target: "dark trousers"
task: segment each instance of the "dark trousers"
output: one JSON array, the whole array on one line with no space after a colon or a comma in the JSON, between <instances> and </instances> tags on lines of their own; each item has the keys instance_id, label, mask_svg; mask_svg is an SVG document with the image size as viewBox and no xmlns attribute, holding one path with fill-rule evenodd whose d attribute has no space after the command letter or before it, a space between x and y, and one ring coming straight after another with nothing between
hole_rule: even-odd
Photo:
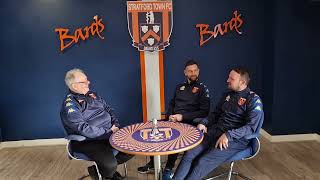
<instances>
[{"instance_id":1,"label":"dark trousers","mask_svg":"<svg viewBox=\"0 0 320 180\"><path fill-rule=\"evenodd\" d=\"M115 156L113 152L114 150L110 145L108 140L92 140L90 141L81 141L83 142L73 141L71 143L71 147L73 152L83 153L84 154L97 163L99 170L99 171L104 178L112 178L117 168L117 165L125 162L132 158L134 156L120 152Z\"/></svg>"},{"instance_id":2,"label":"dark trousers","mask_svg":"<svg viewBox=\"0 0 320 180\"><path fill-rule=\"evenodd\" d=\"M167 163L166 164L165 169L169 169L171 170L175 167L175 163L177 159L179 154L178 153L176 154L172 154L168 155ZM201 121L204 118L195 118L192 122L186 123L196 127ZM155 165L154 164L154 160L153 156L150 156L150 159L149 164Z\"/></svg>"},{"instance_id":3,"label":"dark trousers","mask_svg":"<svg viewBox=\"0 0 320 180\"><path fill-rule=\"evenodd\" d=\"M176 180L185 180L183 179L192 180L201 179L208 175L210 172L233 156L235 154L240 151L244 150L248 145L248 141L245 139L229 141L228 145L229 145L227 149L221 150L214 147L217 140L221 135L222 133L217 130L210 136L206 136L202 143L196 147L186 152L183 157L175 173L174 178Z\"/></svg>"},{"instance_id":4,"label":"dark trousers","mask_svg":"<svg viewBox=\"0 0 320 180\"><path fill-rule=\"evenodd\" d=\"M168 155L167 163L166 164L165 169L168 169L172 170L174 168L176 160L177 160L179 154L178 153L176 154L172 154ZM149 163L153 165L154 165L154 160L153 156L150 156L150 160Z\"/></svg>"}]
</instances>

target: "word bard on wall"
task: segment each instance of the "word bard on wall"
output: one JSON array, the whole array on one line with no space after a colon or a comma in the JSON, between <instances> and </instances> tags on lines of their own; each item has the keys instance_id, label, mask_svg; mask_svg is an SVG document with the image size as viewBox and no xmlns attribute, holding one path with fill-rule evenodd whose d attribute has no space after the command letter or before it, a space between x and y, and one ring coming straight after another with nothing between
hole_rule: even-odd
<instances>
[{"instance_id":1,"label":"word bard on wall","mask_svg":"<svg viewBox=\"0 0 320 180\"><path fill-rule=\"evenodd\" d=\"M97 15L93 16L94 22L89 26L84 27L83 29L81 28L76 29L74 33L72 34L68 34L70 30L66 28L56 28L55 31L59 33L60 46L60 50L62 51L76 43L78 43L80 39L84 41L90 37L90 35L93 36L97 35L100 39L104 39L104 37L100 34L104 29L105 28L101 18L99 20Z\"/></svg>"},{"instance_id":2,"label":"word bard on wall","mask_svg":"<svg viewBox=\"0 0 320 180\"><path fill-rule=\"evenodd\" d=\"M239 13L236 11L234 11L233 15L235 16L229 21L222 24L218 24L214 27L212 31L211 30L207 30L209 29L209 25L207 24L198 24L197 23L196 28L199 28L200 42L200 46L202 46L209 41L212 37L215 38L220 34L222 36L228 32L229 31L235 30L238 34L242 34L242 32L238 29L243 25L243 21L241 18L241 14L237 14Z\"/></svg>"}]
</instances>

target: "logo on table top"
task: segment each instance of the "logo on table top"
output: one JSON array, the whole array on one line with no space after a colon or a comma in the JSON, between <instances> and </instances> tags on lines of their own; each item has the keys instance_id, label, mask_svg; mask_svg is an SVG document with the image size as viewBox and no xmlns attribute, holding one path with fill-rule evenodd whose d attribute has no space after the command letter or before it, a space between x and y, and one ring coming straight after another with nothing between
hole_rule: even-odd
<instances>
[{"instance_id":1,"label":"logo on table top","mask_svg":"<svg viewBox=\"0 0 320 180\"><path fill-rule=\"evenodd\" d=\"M169 44L169 40L172 30L173 19L172 10L172 1L154 1L150 2L138 1L128 1L127 4L128 29L133 42L132 46L137 47L139 51L161 51L165 49Z\"/></svg>"},{"instance_id":2,"label":"logo on table top","mask_svg":"<svg viewBox=\"0 0 320 180\"><path fill-rule=\"evenodd\" d=\"M163 142L171 140L176 138L179 137L180 133L180 132L175 129L168 127L160 127L162 128L157 128L157 134L153 133L153 129L152 128L148 128L140 130L136 132L132 135L135 140L142 142Z\"/></svg>"}]
</instances>

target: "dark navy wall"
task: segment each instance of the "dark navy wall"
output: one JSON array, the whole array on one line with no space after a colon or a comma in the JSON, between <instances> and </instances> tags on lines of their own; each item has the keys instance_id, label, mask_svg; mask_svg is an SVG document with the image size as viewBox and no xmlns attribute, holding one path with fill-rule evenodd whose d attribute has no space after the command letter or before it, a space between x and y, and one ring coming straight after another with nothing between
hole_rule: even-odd
<instances>
[{"instance_id":1,"label":"dark navy wall","mask_svg":"<svg viewBox=\"0 0 320 180\"><path fill-rule=\"evenodd\" d=\"M94 89L114 107L123 125L142 121L140 69L139 54L136 49L131 46L131 38L127 30L126 1L91 1L81 0L67 1L59 0L54 2L37 0L33 1L12 1L6 0L0 2L0 14L2 18L0 39L1 45L1 57L0 76L2 80L0 102L0 124L3 140L14 140L63 137L63 132L59 116L59 111L66 89L63 80L65 72L75 66L85 70ZM293 32L288 36L283 32L288 24L281 25L277 16L282 15L291 19L290 7L286 7L288 0L283 3L246 1L235 1L185 0L183 1L174 1L174 26L170 41L171 45L164 51L165 69L165 87L166 105L172 96L175 85L183 81L183 66L186 58L194 58L199 61L201 68L201 78L208 86L211 92L213 106L226 87L226 79L230 68L239 65L246 66L251 71L252 77L251 89L257 92L263 99L268 118L264 126L270 133L295 133L299 132L308 133L314 126L319 127L315 119L307 121L300 131L296 131L298 123L293 123L292 128L284 126L288 121L283 118L283 114L288 115L293 101L277 96L282 96L287 93L289 85L285 84L290 78L287 61L304 57L304 60L316 56L316 42L310 34L309 40L315 43L309 49L302 44L302 39L296 38L294 42L301 43L297 48L290 38L295 37ZM60 53L58 35L53 31L57 27L65 27L74 30L91 24L96 13L102 18L106 28L103 34L106 39L91 38L70 48L64 53ZM244 33L240 35L233 31L211 40L202 47L199 47L199 35L195 25L199 23L210 24L211 30L214 25L230 20L234 10L238 10L245 23L240 29ZM313 92L319 92L319 84L314 83L317 90L308 83L317 79L311 77L312 72L306 71L313 66L309 63L303 66L304 70L311 79L303 83L308 84L290 93L310 104L313 101L302 99L303 88ZM287 59L281 54L288 51L292 53L300 48L304 48L299 56L291 55ZM303 113L313 117L312 112L305 106L299 105L302 109ZM306 27L305 33L315 33L310 28ZM301 66L301 62L292 66L296 69ZM288 12L281 12L281 8L286 8ZM301 81L306 79L296 75ZM287 107L283 103L289 107L285 110L280 110ZM298 117L289 116L294 119ZM284 71L287 75L283 76Z\"/></svg>"},{"instance_id":2,"label":"dark navy wall","mask_svg":"<svg viewBox=\"0 0 320 180\"><path fill-rule=\"evenodd\" d=\"M172 33L171 44L169 48L164 52L165 64L165 82L166 102L173 96L173 87L184 80L183 73L184 64L187 58L194 58L200 62L200 79L209 87L213 106L217 103L218 99L226 88L226 82L228 74L231 68L239 65L247 67L252 74L252 90L256 91L258 94L262 94L261 88L262 86L262 61L264 50L263 46L264 36L264 7L263 3L250 1L236 1L228 2L207 0L195 1L189 0L184 2L174 1L174 28ZM242 15L241 18L245 21L240 30L242 31L242 35L237 34L235 31L231 31L223 36L217 36L217 38L209 40L204 46L199 47L199 33L195 25L201 23L210 25L210 30L213 30L214 26L219 23L223 24L231 19L235 10Z\"/></svg>"},{"instance_id":3,"label":"dark navy wall","mask_svg":"<svg viewBox=\"0 0 320 180\"><path fill-rule=\"evenodd\" d=\"M315 1L297 0L286 0L282 1L276 1L275 6L275 20L274 47L274 93L272 121L272 125L271 134L278 134L305 133L320 133L320 120L316 115L319 105L319 90L320 83L318 74L320 54L319 55L320 45L319 43L320 39L320 26L319 21L320 3Z\"/></svg>"},{"instance_id":4,"label":"dark navy wall","mask_svg":"<svg viewBox=\"0 0 320 180\"><path fill-rule=\"evenodd\" d=\"M265 119L263 127L267 132L271 133L273 120L272 115L273 110L274 88L274 50L275 52L274 45L275 23L276 22L275 9L275 5L274 1L265 1L264 4L264 32L263 37L264 35L264 40L263 45L264 55L262 59L262 72L263 70L262 85L263 93L261 97L263 99L264 107Z\"/></svg>"},{"instance_id":5,"label":"dark navy wall","mask_svg":"<svg viewBox=\"0 0 320 180\"><path fill-rule=\"evenodd\" d=\"M1 67L0 74L2 81L0 103L2 136L4 140L12 140L46 138L63 137L63 131L60 121L59 113L61 104L67 89L64 85L64 75L67 70L76 67L82 68L87 74L93 88L113 106L122 123L126 124L141 121L141 95L139 55L135 49L131 47L130 37L127 30L126 10L125 1L110 4L109 1L88 1L84 0L70 1L33 1L1 1L1 8L0 13L3 18L1 25ZM78 26L83 28L93 22L93 17L97 14L102 17L106 28L103 34L106 40L101 40L95 37L72 47L62 54L59 50L59 41L54 29L58 27L70 28L73 32Z\"/></svg>"}]
</instances>

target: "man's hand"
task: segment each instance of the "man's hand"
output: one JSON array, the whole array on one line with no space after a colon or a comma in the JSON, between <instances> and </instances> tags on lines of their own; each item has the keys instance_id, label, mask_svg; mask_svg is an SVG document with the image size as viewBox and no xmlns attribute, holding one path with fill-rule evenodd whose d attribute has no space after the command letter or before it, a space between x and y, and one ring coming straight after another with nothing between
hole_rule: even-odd
<instances>
[{"instance_id":1,"label":"man's hand","mask_svg":"<svg viewBox=\"0 0 320 180\"><path fill-rule=\"evenodd\" d=\"M177 121L181 122L183 119L183 118L182 114L176 114L174 115L176 119L176 121Z\"/></svg>"},{"instance_id":2,"label":"man's hand","mask_svg":"<svg viewBox=\"0 0 320 180\"><path fill-rule=\"evenodd\" d=\"M198 124L197 128L201 130L203 133L207 133L207 127L202 124Z\"/></svg>"},{"instance_id":3,"label":"man's hand","mask_svg":"<svg viewBox=\"0 0 320 180\"><path fill-rule=\"evenodd\" d=\"M176 120L175 115L170 115L169 118L169 120L175 122Z\"/></svg>"},{"instance_id":4,"label":"man's hand","mask_svg":"<svg viewBox=\"0 0 320 180\"><path fill-rule=\"evenodd\" d=\"M111 127L112 132L114 133L118 131L120 129L114 125Z\"/></svg>"},{"instance_id":5,"label":"man's hand","mask_svg":"<svg viewBox=\"0 0 320 180\"><path fill-rule=\"evenodd\" d=\"M169 120L170 120L174 122L179 121L179 122L183 120L183 118L182 114L173 114L175 115L171 115L169 116Z\"/></svg>"},{"instance_id":6,"label":"man's hand","mask_svg":"<svg viewBox=\"0 0 320 180\"><path fill-rule=\"evenodd\" d=\"M215 148L218 148L219 146L220 150L227 149L228 147L228 139L225 133L221 135L217 141L215 145Z\"/></svg>"}]
</instances>

